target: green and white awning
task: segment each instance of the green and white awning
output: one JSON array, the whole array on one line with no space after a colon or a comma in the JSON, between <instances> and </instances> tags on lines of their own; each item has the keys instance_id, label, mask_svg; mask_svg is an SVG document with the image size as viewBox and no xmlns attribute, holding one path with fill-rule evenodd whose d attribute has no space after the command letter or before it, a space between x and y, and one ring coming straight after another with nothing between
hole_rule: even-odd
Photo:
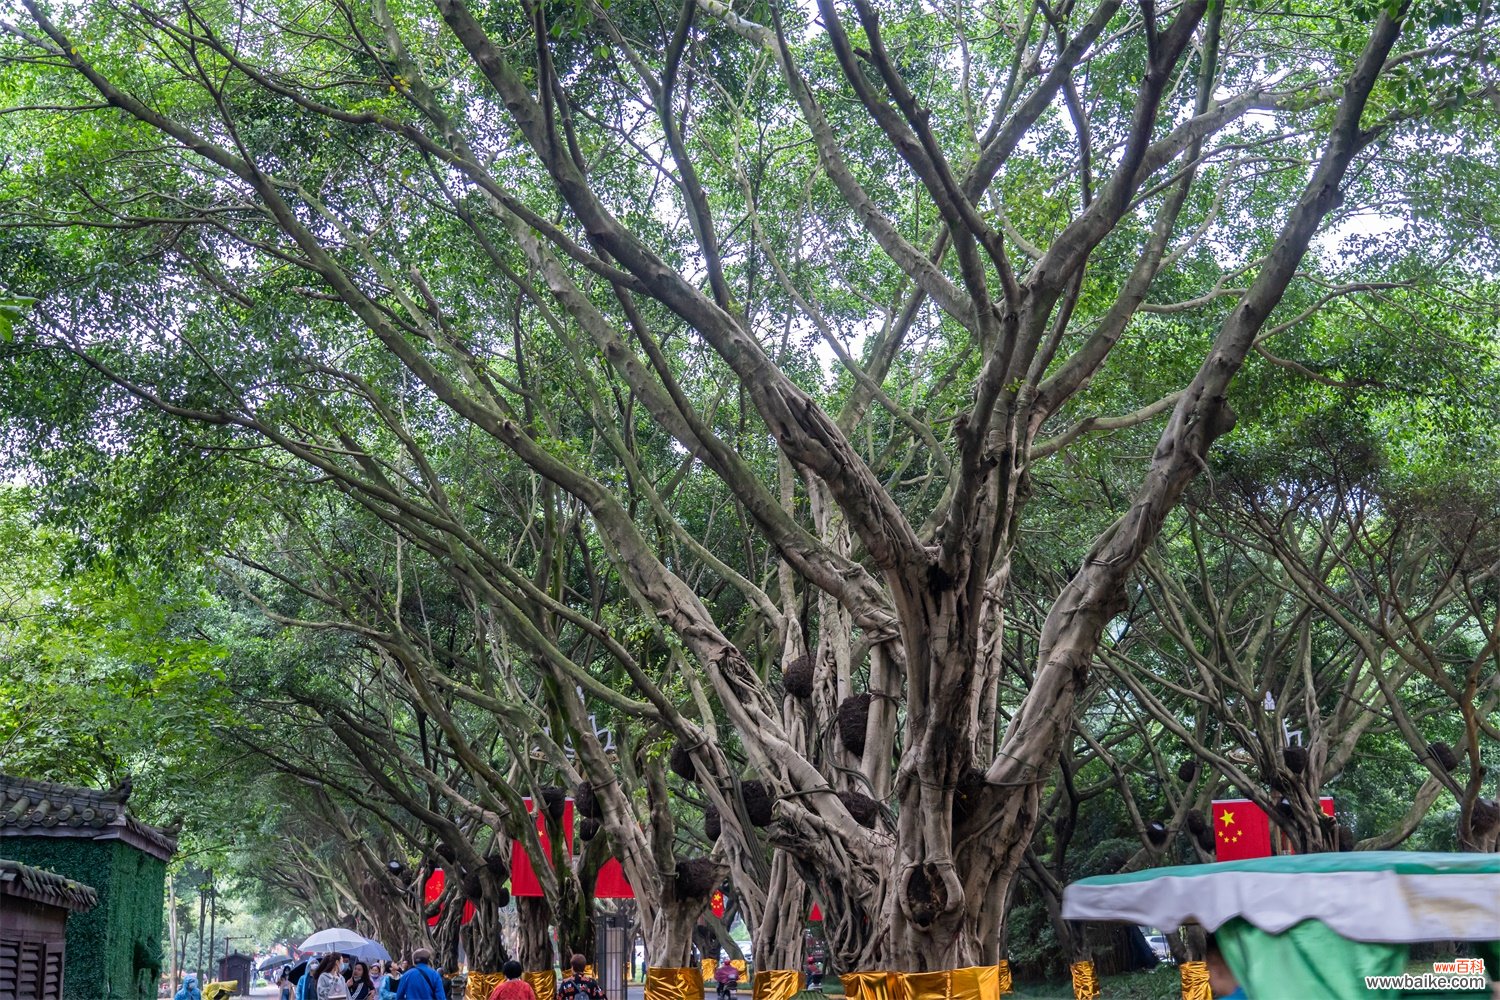
<instances>
[{"instance_id":1,"label":"green and white awning","mask_svg":"<svg viewBox=\"0 0 1500 1000\"><path fill-rule=\"evenodd\" d=\"M1500 941L1500 855L1402 852L1349 852L1270 857L1221 863L1158 868L1126 874L1083 879L1065 888L1061 915L1068 920L1124 921L1171 930L1195 922L1213 932L1236 916L1269 934L1278 934L1305 920L1319 920L1341 936L1353 941L1394 943L1447 940Z\"/></svg>"}]
</instances>

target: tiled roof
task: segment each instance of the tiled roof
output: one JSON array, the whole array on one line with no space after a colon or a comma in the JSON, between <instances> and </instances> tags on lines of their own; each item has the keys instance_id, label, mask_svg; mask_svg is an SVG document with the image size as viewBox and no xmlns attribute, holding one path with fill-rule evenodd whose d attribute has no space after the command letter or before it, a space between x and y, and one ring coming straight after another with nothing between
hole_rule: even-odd
<instances>
[{"instance_id":1,"label":"tiled roof","mask_svg":"<svg viewBox=\"0 0 1500 1000\"><path fill-rule=\"evenodd\" d=\"M98 904L98 896L94 888L47 871L10 860L0 859L0 895L12 895L73 910L91 909Z\"/></svg>"},{"instance_id":2,"label":"tiled roof","mask_svg":"<svg viewBox=\"0 0 1500 1000\"><path fill-rule=\"evenodd\" d=\"M152 827L131 816L126 807L130 789L128 783L108 792L0 774L0 836L49 836L100 839L121 839L165 861L176 851L176 840L171 832Z\"/></svg>"}]
</instances>

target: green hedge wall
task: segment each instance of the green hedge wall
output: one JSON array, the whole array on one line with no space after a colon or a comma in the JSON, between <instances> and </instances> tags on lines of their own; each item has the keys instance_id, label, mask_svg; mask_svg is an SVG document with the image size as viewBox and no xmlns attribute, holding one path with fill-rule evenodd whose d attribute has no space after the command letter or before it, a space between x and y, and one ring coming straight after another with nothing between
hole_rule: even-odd
<instances>
[{"instance_id":1,"label":"green hedge wall","mask_svg":"<svg viewBox=\"0 0 1500 1000\"><path fill-rule=\"evenodd\" d=\"M96 888L101 901L93 911L71 914L67 924L64 1000L154 1000L163 960L159 946L162 932L165 863L121 842L66 838L0 837L0 856L49 870Z\"/></svg>"}]
</instances>

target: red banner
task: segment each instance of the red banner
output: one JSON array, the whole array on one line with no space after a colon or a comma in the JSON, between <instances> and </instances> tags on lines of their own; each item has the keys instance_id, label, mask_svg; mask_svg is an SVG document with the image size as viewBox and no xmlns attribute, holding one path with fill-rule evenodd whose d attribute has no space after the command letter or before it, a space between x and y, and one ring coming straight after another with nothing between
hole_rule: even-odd
<instances>
[{"instance_id":1,"label":"red banner","mask_svg":"<svg viewBox=\"0 0 1500 1000\"><path fill-rule=\"evenodd\" d=\"M443 869L435 869L429 876L424 886L424 904L430 904L441 896L445 883L445 873ZM460 924L467 925L472 921L476 911L472 901L466 899ZM440 919L442 907L437 914L427 919L428 927L436 926Z\"/></svg>"},{"instance_id":2,"label":"red banner","mask_svg":"<svg viewBox=\"0 0 1500 1000\"><path fill-rule=\"evenodd\" d=\"M725 912L725 898L722 890L715 890L710 899L710 905L711 911L716 918L722 919Z\"/></svg>"},{"instance_id":3,"label":"red banner","mask_svg":"<svg viewBox=\"0 0 1500 1000\"><path fill-rule=\"evenodd\" d=\"M636 898L633 889L626 878L620 860L611 857L602 866L596 878L594 896L600 899L622 898L627 899Z\"/></svg>"},{"instance_id":4,"label":"red banner","mask_svg":"<svg viewBox=\"0 0 1500 1000\"><path fill-rule=\"evenodd\" d=\"M429 876L424 885L424 904L430 904L434 902L441 896L445 881L445 874L443 869L435 869ZM439 921L439 914L428 918L427 923L429 927L435 927Z\"/></svg>"},{"instance_id":5,"label":"red banner","mask_svg":"<svg viewBox=\"0 0 1500 1000\"><path fill-rule=\"evenodd\" d=\"M544 894L536 872L521 840L515 840L512 845L511 878L511 893L513 897L540 897ZM530 796L524 800L528 812L535 812L535 820L541 847L544 854L544 863L550 863L551 848L545 814L535 811ZM574 802L569 797L564 804L564 811L561 824L568 857L572 857Z\"/></svg>"}]
</instances>

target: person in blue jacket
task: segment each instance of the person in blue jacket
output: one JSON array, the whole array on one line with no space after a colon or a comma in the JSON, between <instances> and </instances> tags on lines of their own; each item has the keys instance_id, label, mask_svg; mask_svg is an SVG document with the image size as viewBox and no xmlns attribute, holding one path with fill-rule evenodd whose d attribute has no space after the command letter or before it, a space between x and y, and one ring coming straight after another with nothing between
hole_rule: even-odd
<instances>
[{"instance_id":1,"label":"person in blue jacket","mask_svg":"<svg viewBox=\"0 0 1500 1000\"><path fill-rule=\"evenodd\" d=\"M402 972L402 963L397 960L393 960L386 965L384 973L380 978L378 982L379 1000L395 1000L399 982Z\"/></svg>"},{"instance_id":2,"label":"person in blue jacket","mask_svg":"<svg viewBox=\"0 0 1500 1000\"><path fill-rule=\"evenodd\" d=\"M431 952L426 949L417 949L412 956L412 965L400 978L396 994L397 1000L445 1000L445 990L441 975L431 965Z\"/></svg>"},{"instance_id":3,"label":"person in blue jacket","mask_svg":"<svg viewBox=\"0 0 1500 1000\"><path fill-rule=\"evenodd\" d=\"M174 1000L201 1000L201 994L196 975L186 973L178 990L174 996Z\"/></svg>"},{"instance_id":4,"label":"person in blue jacket","mask_svg":"<svg viewBox=\"0 0 1500 1000\"><path fill-rule=\"evenodd\" d=\"M307 957L303 974L297 983L296 1000L316 1000L316 976L314 971L320 957L315 954Z\"/></svg>"}]
</instances>

